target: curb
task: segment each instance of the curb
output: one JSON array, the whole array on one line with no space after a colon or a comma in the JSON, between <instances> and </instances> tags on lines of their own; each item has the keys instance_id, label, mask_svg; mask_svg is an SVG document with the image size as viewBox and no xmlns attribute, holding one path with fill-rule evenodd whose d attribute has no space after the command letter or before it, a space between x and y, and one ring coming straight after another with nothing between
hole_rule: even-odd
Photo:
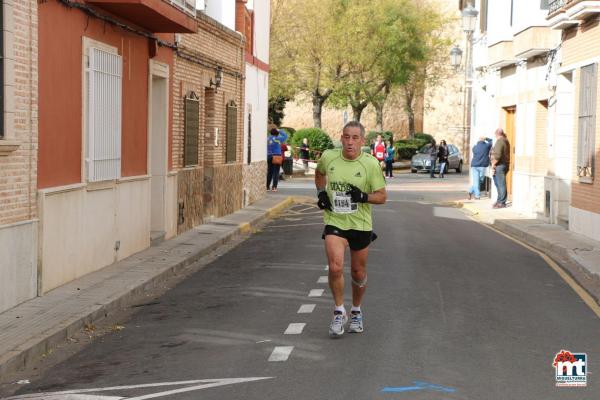
<instances>
[{"instance_id":1,"label":"curb","mask_svg":"<svg viewBox=\"0 0 600 400\"><path fill-rule=\"evenodd\" d=\"M567 274L592 297L595 302L600 306L600 277L589 270L574 258L571 250L529 233L513 226L509 223L496 219L491 224L481 220L478 216L481 210L471 204L455 201L456 205L468 211L474 219L481 223L492 227L516 240L521 242L537 250L556 262L560 267Z\"/></svg>"},{"instance_id":2,"label":"curb","mask_svg":"<svg viewBox=\"0 0 600 400\"><path fill-rule=\"evenodd\" d=\"M255 226L266 220L276 216L295 202L294 197L289 196L276 205L268 209L261 215L256 216L247 222L239 223L237 227L220 238L215 242L192 253L182 261L178 262L146 280L128 288L103 304L99 304L96 308L87 310L82 314L65 321L50 330L33 337L26 342L19 345L16 350L0 355L0 376L5 376L24 368L38 360L58 345L64 343L67 339L80 330L87 324L91 324L104 318L114 311L130 305L132 300L146 291L157 287L169 278L221 246L241 235L250 233Z\"/></svg>"},{"instance_id":3,"label":"curb","mask_svg":"<svg viewBox=\"0 0 600 400\"><path fill-rule=\"evenodd\" d=\"M507 223L500 220L496 220L493 225L498 230L510 236L527 244L546 255L558 263L562 269L574 279L593 299L596 303L600 305L600 277L589 270L575 259L571 254L571 250L546 240L514 227Z\"/></svg>"}]
</instances>

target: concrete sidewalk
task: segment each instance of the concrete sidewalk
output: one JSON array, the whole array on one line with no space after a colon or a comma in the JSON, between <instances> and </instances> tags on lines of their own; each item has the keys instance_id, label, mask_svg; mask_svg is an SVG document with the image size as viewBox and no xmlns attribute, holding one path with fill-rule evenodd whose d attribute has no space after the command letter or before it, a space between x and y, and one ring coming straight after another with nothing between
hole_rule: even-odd
<instances>
[{"instance_id":1,"label":"concrete sidewalk","mask_svg":"<svg viewBox=\"0 0 600 400\"><path fill-rule=\"evenodd\" d=\"M62 343L86 325L100 319L122 307L147 290L158 286L162 282L238 235L251 232L253 227L291 205L294 201L291 197L269 194L266 198L225 217L214 219L176 237L149 248L126 259L57 288L40 297L28 301L0 314L0 376L13 372L37 360L58 344Z\"/></svg>"},{"instance_id":2,"label":"concrete sidewalk","mask_svg":"<svg viewBox=\"0 0 600 400\"><path fill-rule=\"evenodd\" d=\"M547 223L519 213L510 207L502 209L493 209L491 200L467 200L458 202L470 216L481 222L485 223L510 236L521 241L542 252L560 264L569 275L592 296L596 303L600 304L600 243L584 236L570 231L561 226Z\"/></svg>"}]
</instances>

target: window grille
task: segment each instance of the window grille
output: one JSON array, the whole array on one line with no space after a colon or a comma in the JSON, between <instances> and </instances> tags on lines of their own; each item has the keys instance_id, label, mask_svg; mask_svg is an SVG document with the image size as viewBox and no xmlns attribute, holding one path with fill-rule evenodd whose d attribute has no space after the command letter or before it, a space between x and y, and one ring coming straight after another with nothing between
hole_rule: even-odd
<instances>
[{"instance_id":1,"label":"window grille","mask_svg":"<svg viewBox=\"0 0 600 400\"><path fill-rule=\"evenodd\" d=\"M122 99L122 59L119 55L91 47L89 51L88 81L87 149L87 176L89 181L99 181L119 178L121 173L121 141Z\"/></svg>"},{"instance_id":2,"label":"window grille","mask_svg":"<svg viewBox=\"0 0 600 400\"><path fill-rule=\"evenodd\" d=\"M237 131L237 106L234 101L230 101L227 105L226 116L226 162L236 162L236 153Z\"/></svg>"},{"instance_id":3,"label":"window grille","mask_svg":"<svg viewBox=\"0 0 600 400\"><path fill-rule=\"evenodd\" d=\"M199 121L199 110L200 98L192 91L184 98L184 166L198 165L199 130L200 126Z\"/></svg>"},{"instance_id":4,"label":"window grille","mask_svg":"<svg viewBox=\"0 0 600 400\"><path fill-rule=\"evenodd\" d=\"M592 179L594 174L594 152L596 128L595 130L596 107L597 64L592 64L581 68L581 73L579 99L578 134L577 165L577 175L584 180Z\"/></svg>"}]
</instances>

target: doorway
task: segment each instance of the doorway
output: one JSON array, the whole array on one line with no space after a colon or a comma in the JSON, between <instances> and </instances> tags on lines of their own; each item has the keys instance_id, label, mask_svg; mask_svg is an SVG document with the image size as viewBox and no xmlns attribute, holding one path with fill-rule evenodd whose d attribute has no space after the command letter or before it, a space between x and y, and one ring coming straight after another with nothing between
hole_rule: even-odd
<instances>
[{"instance_id":1,"label":"doorway","mask_svg":"<svg viewBox=\"0 0 600 400\"><path fill-rule=\"evenodd\" d=\"M168 165L168 76L167 65L161 68L160 64L152 64L150 83L149 113L150 151L149 170L151 178L150 233L152 244L161 241L166 233L166 192Z\"/></svg>"},{"instance_id":2,"label":"doorway","mask_svg":"<svg viewBox=\"0 0 600 400\"><path fill-rule=\"evenodd\" d=\"M510 167L509 172L506 177L507 192L509 196L512 195L512 182L513 172L515 165L515 133L516 111L516 107L508 107L504 109L506 114L505 117L505 133L509 142L510 162Z\"/></svg>"}]
</instances>

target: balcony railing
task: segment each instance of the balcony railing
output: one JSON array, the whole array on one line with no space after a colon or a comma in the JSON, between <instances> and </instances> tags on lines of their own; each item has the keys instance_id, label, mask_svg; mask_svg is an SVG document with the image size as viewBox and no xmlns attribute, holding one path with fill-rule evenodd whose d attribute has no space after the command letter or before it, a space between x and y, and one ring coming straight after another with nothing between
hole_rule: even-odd
<instances>
[{"instance_id":1,"label":"balcony railing","mask_svg":"<svg viewBox=\"0 0 600 400\"><path fill-rule=\"evenodd\" d=\"M168 0L170 3L182 9L188 13L194 16L196 15L196 0Z\"/></svg>"},{"instance_id":2,"label":"balcony railing","mask_svg":"<svg viewBox=\"0 0 600 400\"><path fill-rule=\"evenodd\" d=\"M554 0L550 2L549 7L548 15L552 14L557 11L561 9L565 4L565 0Z\"/></svg>"}]
</instances>

